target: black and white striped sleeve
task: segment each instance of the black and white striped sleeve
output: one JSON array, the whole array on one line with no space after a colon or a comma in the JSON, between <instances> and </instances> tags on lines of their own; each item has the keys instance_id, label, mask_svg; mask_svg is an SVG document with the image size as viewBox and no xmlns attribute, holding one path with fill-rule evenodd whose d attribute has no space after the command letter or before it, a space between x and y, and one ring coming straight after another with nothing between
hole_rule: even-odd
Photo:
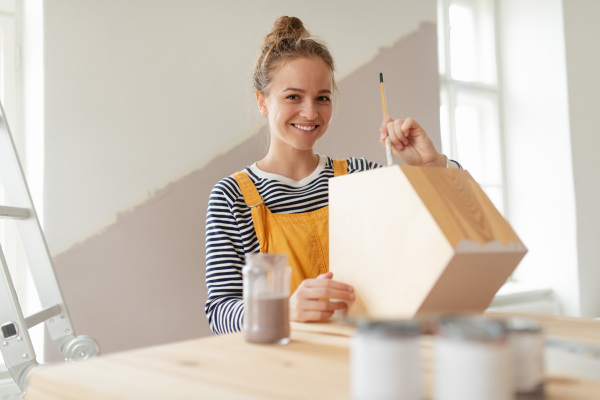
<instances>
[{"instance_id":1,"label":"black and white striped sleeve","mask_svg":"<svg viewBox=\"0 0 600 400\"><path fill-rule=\"evenodd\" d=\"M222 180L213 188L209 200L206 223L206 281L208 293L205 307L205 311L211 330L216 334L225 334L241 330L243 315L243 293L242 268L245 262L245 256L240 227L233 211L244 202L238 186L233 178L229 177Z\"/></svg>"},{"instance_id":2,"label":"black and white striped sleeve","mask_svg":"<svg viewBox=\"0 0 600 400\"><path fill-rule=\"evenodd\" d=\"M346 160L347 164L348 173L351 174L357 172L365 171L377 168L383 167L383 165L373 162L369 161L364 158L359 158L351 157Z\"/></svg>"}]
</instances>

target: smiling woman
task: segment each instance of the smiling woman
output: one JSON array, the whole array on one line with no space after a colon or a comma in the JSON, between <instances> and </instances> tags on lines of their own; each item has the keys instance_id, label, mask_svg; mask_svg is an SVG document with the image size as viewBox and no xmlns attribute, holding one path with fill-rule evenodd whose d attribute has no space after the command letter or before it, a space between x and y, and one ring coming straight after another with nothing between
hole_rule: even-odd
<instances>
[{"instance_id":1,"label":"smiling woman","mask_svg":"<svg viewBox=\"0 0 600 400\"><path fill-rule=\"evenodd\" d=\"M328 265L328 178L382 167L363 158L334 159L314 152L314 145L327 131L331 122L335 89L333 58L324 44L312 38L298 18L281 16L267 36L255 68L254 81L258 110L267 118L270 132L270 147L265 157L241 171L218 182L212 190L209 201L206 228L206 277L208 297L205 309L212 331L219 334L240 330L243 317L242 282L241 272L247 253L285 253L292 268L290 306L290 318L294 321L323 321L354 299L353 287L333 280ZM424 129L412 118L403 120L386 117L380 126L381 144L390 136L395 154L408 164L445 167L448 159L436 150Z\"/></svg>"}]
</instances>

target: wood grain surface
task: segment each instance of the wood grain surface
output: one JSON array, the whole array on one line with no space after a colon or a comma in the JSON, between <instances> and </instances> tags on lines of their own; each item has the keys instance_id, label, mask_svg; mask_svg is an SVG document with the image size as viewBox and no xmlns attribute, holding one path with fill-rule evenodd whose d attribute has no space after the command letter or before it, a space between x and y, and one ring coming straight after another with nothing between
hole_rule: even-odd
<instances>
[{"instance_id":1,"label":"wood grain surface","mask_svg":"<svg viewBox=\"0 0 600 400\"><path fill-rule=\"evenodd\" d=\"M446 311L469 312L483 312L489 305L495 294L515 269L527 250L515 233L467 171L455 169L416 167L401 167L396 165L330 179L329 235L330 239L330 267L335 279L354 286L357 300L349 306L349 316L366 315L377 318L410 318L423 313Z\"/></svg>"},{"instance_id":2,"label":"wood grain surface","mask_svg":"<svg viewBox=\"0 0 600 400\"><path fill-rule=\"evenodd\" d=\"M26 396L27 400L86 399L291 399L350 399L349 349L354 327L337 322L320 324L292 323L292 339L290 344L282 346L256 345L246 343L240 334L206 338L125 352L76 363L57 365L37 370L32 374ZM549 336L573 339L599 344L600 321L570 318L535 317L543 326ZM547 400L596 400L600 391L600 381L585 380L569 376L547 376ZM429 399L432 386L431 372L433 367L432 351L434 343L431 336L422 336L422 353L425 391ZM491 315L500 319L509 314L495 313Z\"/></svg>"},{"instance_id":3,"label":"wood grain surface","mask_svg":"<svg viewBox=\"0 0 600 400\"><path fill-rule=\"evenodd\" d=\"M483 244L493 241L498 241L505 245L513 243L523 245L519 238L512 228L499 212L478 184L466 170L454 169L414 167L404 166L402 170L417 192L453 247L457 247L461 241L468 240Z\"/></svg>"}]
</instances>

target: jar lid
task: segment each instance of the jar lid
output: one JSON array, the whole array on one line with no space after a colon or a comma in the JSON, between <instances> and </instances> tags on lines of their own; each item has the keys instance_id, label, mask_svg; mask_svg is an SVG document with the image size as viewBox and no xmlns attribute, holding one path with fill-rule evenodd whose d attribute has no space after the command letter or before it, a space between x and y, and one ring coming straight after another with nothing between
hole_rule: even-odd
<instances>
[{"instance_id":1,"label":"jar lid","mask_svg":"<svg viewBox=\"0 0 600 400\"><path fill-rule=\"evenodd\" d=\"M389 337L389 336L398 337L417 337L420 333L420 326L418 322L413 320L372 320L364 318L358 320L356 323L359 334L377 335Z\"/></svg>"},{"instance_id":2,"label":"jar lid","mask_svg":"<svg viewBox=\"0 0 600 400\"><path fill-rule=\"evenodd\" d=\"M252 253L250 254L246 254L246 265L250 265L262 268L272 268L283 267L287 266L288 260L288 255L283 253Z\"/></svg>"},{"instance_id":3,"label":"jar lid","mask_svg":"<svg viewBox=\"0 0 600 400\"><path fill-rule=\"evenodd\" d=\"M500 321L480 316L453 316L441 318L436 325L436 331L437 335L442 337L456 340L473 341L481 341L486 342L501 341L506 339L507 331L506 324Z\"/></svg>"},{"instance_id":4,"label":"jar lid","mask_svg":"<svg viewBox=\"0 0 600 400\"><path fill-rule=\"evenodd\" d=\"M532 319L523 317L511 317L506 320L507 330L511 333L541 333L542 329L541 325L536 321Z\"/></svg>"}]
</instances>

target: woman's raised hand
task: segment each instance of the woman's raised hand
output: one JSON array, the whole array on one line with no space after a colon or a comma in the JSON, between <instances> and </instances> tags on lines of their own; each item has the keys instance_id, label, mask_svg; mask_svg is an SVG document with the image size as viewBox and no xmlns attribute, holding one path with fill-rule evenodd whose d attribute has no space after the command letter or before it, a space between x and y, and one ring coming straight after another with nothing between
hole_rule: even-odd
<instances>
[{"instance_id":1,"label":"woman's raised hand","mask_svg":"<svg viewBox=\"0 0 600 400\"><path fill-rule=\"evenodd\" d=\"M433 143L423 128L412 118L402 119L394 119L388 116L384 118L380 128L380 143L385 145L386 137L390 137L393 153L409 165L424 166L432 166L445 167L446 163L446 157L435 149Z\"/></svg>"},{"instance_id":2,"label":"woman's raised hand","mask_svg":"<svg viewBox=\"0 0 600 400\"><path fill-rule=\"evenodd\" d=\"M324 321L330 318L336 310L347 308L347 302L352 302L354 299L354 289L349 285L333 280L333 273L329 272L317 276L317 278L304 280L290 298L290 320L298 322L311 322Z\"/></svg>"}]
</instances>

